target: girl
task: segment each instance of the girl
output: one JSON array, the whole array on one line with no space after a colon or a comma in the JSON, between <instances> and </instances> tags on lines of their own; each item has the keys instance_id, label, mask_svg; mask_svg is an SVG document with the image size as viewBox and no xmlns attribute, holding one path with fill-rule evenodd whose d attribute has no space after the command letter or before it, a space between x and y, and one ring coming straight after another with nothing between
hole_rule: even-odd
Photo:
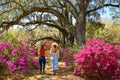
<instances>
[{"instance_id":1,"label":"girl","mask_svg":"<svg viewBox=\"0 0 120 80\"><path fill-rule=\"evenodd\" d=\"M39 61L40 67L40 72L41 74L43 70L43 73L45 73L45 69L46 63L45 55L46 53L45 46L42 44L40 48L38 50Z\"/></svg>"},{"instance_id":2,"label":"girl","mask_svg":"<svg viewBox=\"0 0 120 80\"><path fill-rule=\"evenodd\" d=\"M56 70L58 61L59 53L58 44L56 43L52 43L51 46L50 52L52 64L52 68L55 76L56 73Z\"/></svg>"}]
</instances>

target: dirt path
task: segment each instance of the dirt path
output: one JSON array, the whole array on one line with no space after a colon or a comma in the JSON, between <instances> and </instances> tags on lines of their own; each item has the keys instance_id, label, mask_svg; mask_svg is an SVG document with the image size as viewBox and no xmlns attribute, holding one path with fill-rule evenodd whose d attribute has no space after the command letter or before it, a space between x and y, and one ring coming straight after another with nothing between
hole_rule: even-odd
<instances>
[{"instance_id":1,"label":"dirt path","mask_svg":"<svg viewBox=\"0 0 120 80\"><path fill-rule=\"evenodd\" d=\"M45 74L41 74L37 73L36 75L26 78L29 80L69 80L69 76L71 75L71 71L70 71L65 67L67 66L64 66L63 62L59 62L58 65L58 69L56 73L56 75L53 75L52 69L51 66L46 66L46 73Z\"/></svg>"},{"instance_id":2,"label":"dirt path","mask_svg":"<svg viewBox=\"0 0 120 80\"><path fill-rule=\"evenodd\" d=\"M31 70L27 73L19 72L21 71L13 73L8 76L8 75L1 77L0 76L0 80L70 80L70 77L72 73L72 70L68 69L69 68L65 66L64 63L65 62L60 62L59 60L58 65L58 67L56 73L56 75L53 75L52 69L50 61L50 59L47 59L46 67L46 71L45 74L41 74L39 73L39 69L35 69Z\"/></svg>"},{"instance_id":3,"label":"dirt path","mask_svg":"<svg viewBox=\"0 0 120 80\"><path fill-rule=\"evenodd\" d=\"M57 70L56 75L53 75L52 69L50 61L52 61L48 58L47 57L46 70L45 74L41 74L39 73L39 69L33 69L28 71L30 72L24 73L20 71L13 73L8 76L8 75L1 77L0 76L0 80L84 80L84 79L80 78L82 79L78 78L78 79L76 77L72 76L72 70L71 70L63 64L65 63L60 61L58 62L58 66Z\"/></svg>"}]
</instances>

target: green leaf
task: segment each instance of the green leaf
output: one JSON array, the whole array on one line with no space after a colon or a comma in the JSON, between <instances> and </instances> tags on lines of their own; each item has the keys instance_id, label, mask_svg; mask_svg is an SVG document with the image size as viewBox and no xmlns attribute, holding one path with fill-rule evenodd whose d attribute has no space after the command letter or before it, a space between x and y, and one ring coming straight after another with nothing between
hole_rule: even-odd
<instances>
[{"instance_id":1,"label":"green leaf","mask_svg":"<svg viewBox=\"0 0 120 80\"><path fill-rule=\"evenodd\" d=\"M8 18L9 14L8 12L7 12L3 14L2 17L4 19Z\"/></svg>"}]
</instances>

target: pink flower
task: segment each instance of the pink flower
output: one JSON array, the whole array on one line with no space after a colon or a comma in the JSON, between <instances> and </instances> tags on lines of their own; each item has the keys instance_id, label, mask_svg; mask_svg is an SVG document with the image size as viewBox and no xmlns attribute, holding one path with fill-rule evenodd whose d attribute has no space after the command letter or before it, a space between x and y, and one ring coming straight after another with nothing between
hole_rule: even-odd
<instances>
[{"instance_id":1,"label":"pink flower","mask_svg":"<svg viewBox=\"0 0 120 80\"><path fill-rule=\"evenodd\" d=\"M32 65L35 63L32 61L32 57L33 58L36 56L37 50L35 46L34 45L30 45L32 44L27 42L29 41L19 41L21 42L17 41L19 42L16 41L14 44L9 42L0 42L0 54L1 52L0 57L0 62L6 63L8 65L9 71L13 72L20 69L20 70L27 71L28 71L29 67L37 68L35 67L38 65ZM10 54L7 54L8 53Z\"/></svg>"},{"instance_id":2,"label":"pink flower","mask_svg":"<svg viewBox=\"0 0 120 80\"><path fill-rule=\"evenodd\" d=\"M88 40L86 43L85 47L76 54L74 54L74 57L77 65L76 66L74 69L74 72L73 73L77 75L78 75L79 72L79 75L91 75L90 71L91 73L91 71L100 76L109 76L114 75L118 72L120 72L120 63L118 62L120 59L120 45L111 45L107 43L103 40L101 39L97 39L93 38L93 39ZM116 77L119 75L114 76Z\"/></svg>"}]
</instances>

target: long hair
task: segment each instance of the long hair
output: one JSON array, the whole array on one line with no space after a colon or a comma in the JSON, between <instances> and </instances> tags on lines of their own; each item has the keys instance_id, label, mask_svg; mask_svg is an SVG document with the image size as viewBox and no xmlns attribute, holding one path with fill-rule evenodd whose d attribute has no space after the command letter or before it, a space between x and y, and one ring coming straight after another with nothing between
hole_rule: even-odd
<instances>
[{"instance_id":1,"label":"long hair","mask_svg":"<svg viewBox=\"0 0 120 80\"><path fill-rule=\"evenodd\" d=\"M55 45L52 46L55 48L57 48L57 46Z\"/></svg>"},{"instance_id":2,"label":"long hair","mask_svg":"<svg viewBox=\"0 0 120 80\"><path fill-rule=\"evenodd\" d=\"M40 54L44 49L44 45L42 44L40 48Z\"/></svg>"},{"instance_id":3,"label":"long hair","mask_svg":"<svg viewBox=\"0 0 120 80\"><path fill-rule=\"evenodd\" d=\"M57 45L53 44L55 45L52 45L52 51L56 53L57 51Z\"/></svg>"}]
</instances>

